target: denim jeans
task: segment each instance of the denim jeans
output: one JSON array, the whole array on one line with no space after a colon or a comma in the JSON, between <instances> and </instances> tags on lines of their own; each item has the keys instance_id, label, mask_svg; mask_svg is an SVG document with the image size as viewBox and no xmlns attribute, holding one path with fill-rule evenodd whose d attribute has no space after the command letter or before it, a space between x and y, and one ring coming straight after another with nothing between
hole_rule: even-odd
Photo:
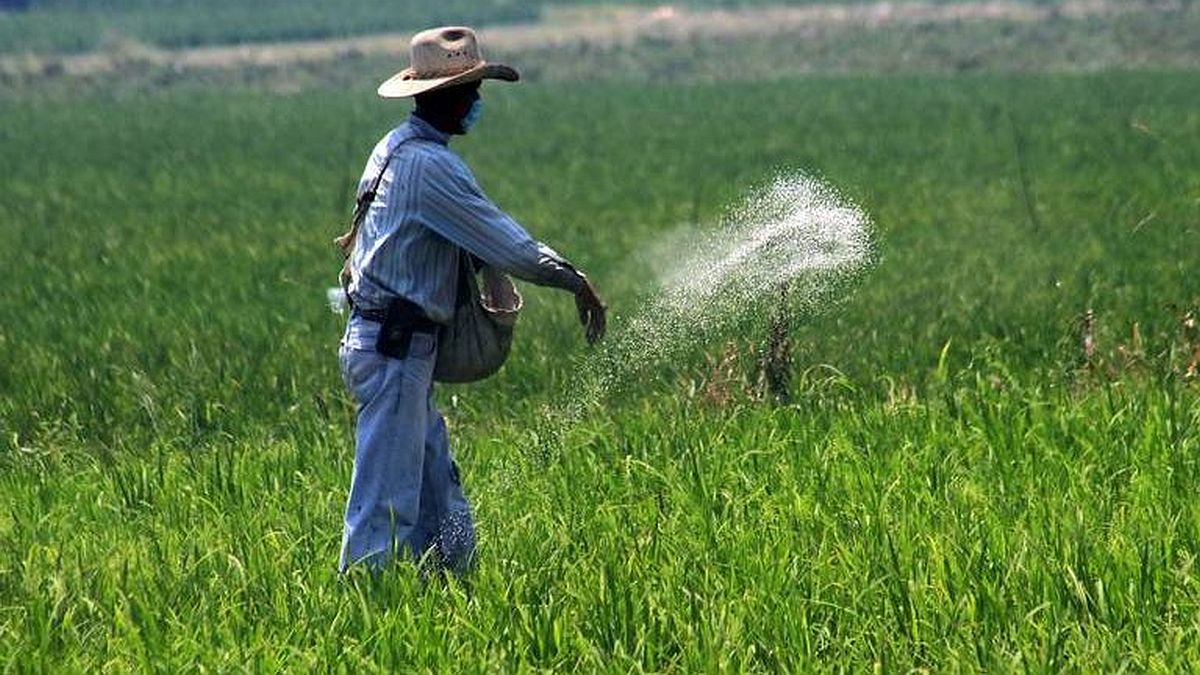
<instances>
[{"instance_id":1,"label":"denim jeans","mask_svg":"<svg viewBox=\"0 0 1200 675\"><path fill-rule=\"evenodd\" d=\"M351 317L339 352L343 380L357 402L356 446L353 472L346 507L339 571L361 562L377 570L399 555L409 555L461 573L468 568L474 551L475 533L470 507L462 490L459 473L451 455L445 421L433 404L432 376L438 342L435 334L414 333L407 358L388 358L376 352L374 346L380 325L358 317Z\"/></svg>"}]
</instances>

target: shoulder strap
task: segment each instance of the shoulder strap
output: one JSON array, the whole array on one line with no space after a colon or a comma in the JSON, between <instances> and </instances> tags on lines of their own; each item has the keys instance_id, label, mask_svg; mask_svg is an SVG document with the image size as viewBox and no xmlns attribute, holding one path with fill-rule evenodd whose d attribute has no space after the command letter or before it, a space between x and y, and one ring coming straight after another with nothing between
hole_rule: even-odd
<instances>
[{"instance_id":1,"label":"shoulder strap","mask_svg":"<svg viewBox=\"0 0 1200 675\"><path fill-rule=\"evenodd\" d=\"M354 212L349 230L334 240L335 244L340 248L344 258L348 257L353 250L362 221L375 198L383 177L392 160L396 155L399 147L416 138L411 136L402 140L394 146L385 159L383 165L371 184L370 188L358 196Z\"/></svg>"},{"instance_id":2,"label":"shoulder strap","mask_svg":"<svg viewBox=\"0 0 1200 675\"><path fill-rule=\"evenodd\" d=\"M460 308L477 299L472 297L476 292L477 284L472 284L479 270L471 253L464 248L459 247L458 273L456 281L455 308Z\"/></svg>"}]
</instances>

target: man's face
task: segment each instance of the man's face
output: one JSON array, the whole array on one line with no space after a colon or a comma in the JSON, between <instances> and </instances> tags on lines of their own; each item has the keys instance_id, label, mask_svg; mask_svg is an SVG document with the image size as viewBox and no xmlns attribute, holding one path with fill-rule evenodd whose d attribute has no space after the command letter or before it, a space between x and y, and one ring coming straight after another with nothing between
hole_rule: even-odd
<instances>
[{"instance_id":1,"label":"man's face","mask_svg":"<svg viewBox=\"0 0 1200 675\"><path fill-rule=\"evenodd\" d=\"M418 111L423 111L426 119L433 121L443 131L454 134L464 134L467 130L463 122L476 101L480 100L480 81L475 81L418 95L417 100Z\"/></svg>"},{"instance_id":2,"label":"man's face","mask_svg":"<svg viewBox=\"0 0 1200 675\"><path fill-rule=\"evenodd\" d=\"M476 101L480 100L481 96L479 92L481 83L479 80L475 82L462 85L462 94L457 103L455 111L458 122L459 133L464 134L469 130L464 126L463 121Z\"/></svg>"}]
</instances>

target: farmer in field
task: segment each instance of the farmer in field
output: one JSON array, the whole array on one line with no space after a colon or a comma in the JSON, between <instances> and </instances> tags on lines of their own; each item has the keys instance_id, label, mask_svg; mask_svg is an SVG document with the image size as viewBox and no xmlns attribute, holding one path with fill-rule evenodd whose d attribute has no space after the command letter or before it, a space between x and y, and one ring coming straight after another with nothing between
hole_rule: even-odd
<instances>
[{"instance_id":1,"label":"farmer in field","mask_svg":"<svg viewBox=\"0 0 1200 675\"><path fill-rule=\"evenodd\" d=\"M486 197L468 168L448 146L451 136L467 133L479 120L482 107L479 90L482 79L519 80L515 69L483 61L474 31L459 26L422 31L411 40L411 66L382 83L377 92L384 98L416 97L412 116L381 139L370 156L360 182L360 224L340 240L349 255L344 273L352 311L339 352L343 376L357 403L356 453L345 515L340 571L360 562L377 569L395 557L410 555L459 572L468 567L474 548L474 523L449 446L445 422L432 403L432 381L441 325L451 322L462 304L457 302L461 266L477 261L534 283L572 292L589 342L597 341L605 331L605 307L587 278L554 250L537 241Z\"/></svg>"}]
</instances>

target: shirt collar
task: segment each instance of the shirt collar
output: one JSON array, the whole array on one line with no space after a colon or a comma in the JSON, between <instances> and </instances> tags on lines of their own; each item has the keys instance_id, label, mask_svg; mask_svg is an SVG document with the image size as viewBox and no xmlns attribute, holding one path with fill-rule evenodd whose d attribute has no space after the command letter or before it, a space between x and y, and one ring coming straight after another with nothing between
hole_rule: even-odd
<instances>
[{"instance_id":1,"label":"shirt collar","mask_svg":"<svg viewBox=\"0 0 1200 675\"><path fill-rule=\"evenodd\" d=\"M413 131L413 136L431 140L443 145L448 145L450 134L441 131L428 122L415 114L410 114L408 122Z\"/></svg>"}]
</instances>

